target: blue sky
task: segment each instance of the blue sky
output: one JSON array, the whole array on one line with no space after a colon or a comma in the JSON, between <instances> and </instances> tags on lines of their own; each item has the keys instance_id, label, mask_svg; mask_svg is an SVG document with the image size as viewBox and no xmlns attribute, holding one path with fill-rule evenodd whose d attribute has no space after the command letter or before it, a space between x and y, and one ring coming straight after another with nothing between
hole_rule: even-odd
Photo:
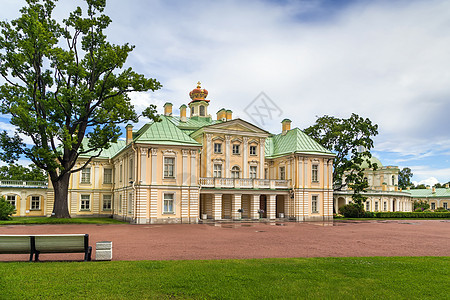
<instances>
[{"instance_id":1,"label":"blue sky","mask_svg":"<svg viewBox=\"0 0 450 300\"><path fill-rule=\"evenodd\" d=\"M416 182L432 183L435 179L443 183L450 180L450 36L450 1L305 1L151 1L137 0L129 1L109 0L106 11L113 21L108 32L109 39L116 43L128 42L136 46L127 63L137 71L160 80L164 88L154 93L133 94L132 98L137 111L152 103L157 104L161 113L165 101L173 102L176 114L178 106L189 103L188 92L194 88L197 81L201 81L204 88L208 89L210 102L209 113L213 116L222 107L233 110L234 116L250 120L245 110L262 91L276 104L281 112L266 118L263 127L275 134L281 130L280 120L290 118L294 127L305 128L314 123L316 116L329 115L348 118L353 112L370 119L379 125L379 134L375 139L374 153L384 164L411 168ZM15 18L24 1L3 0L0 19ZM82 1L59 1L56 16L65 17L64 12ZM0 129L13 130L5 117L0 117ZM137 127L146 122L142 120Z\"/></svg>"}]
</instances>

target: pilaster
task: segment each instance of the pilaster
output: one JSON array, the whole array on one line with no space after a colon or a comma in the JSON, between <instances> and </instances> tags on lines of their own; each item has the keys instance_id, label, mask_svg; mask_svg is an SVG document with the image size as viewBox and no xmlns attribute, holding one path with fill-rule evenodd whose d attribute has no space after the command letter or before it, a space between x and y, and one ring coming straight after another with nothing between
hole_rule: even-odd
<instances>
[{"instance_id":1,"label":"pilaster","mask_svg":"<svg viewBox=\"0 0 450 300\"><path fill-rule=\"evenodd\" d=\"M206 134L206 173L206 177L210 178L211 177L212 177L211 161L212 143L212 134Z\"/></svg>"},{"instance_id":2,"label":"pilaster","mask_svg":"<svg viewBox=\"0 0 450 300\"><path fill-rule=\"evenodd\" d=\"M254 194L256 195L251 195L250 202L250 218L253 219L259 219L259 214L258 212L260 208L260 195L258 194Z\"/></svg>"},{"instance_id":3,"label":"pilaster","mask_svg":"<svg viewBox=\"0 0 450 300\"><path fill-rule=\"evenodd\" d=\"M146 168L147 161L148 149L146 148L140 148L140 170L140 182L141 184L145 184L147 183L146 179L146 175L147 167Z\"/></svg>"},{"instance_id":4,"label":"pilaster","mask_svg":"<svg viewBox=\"0 0 450 300\"><path fill-rule=\"evenodd\" d=\"M231 215L232 219L241 219L241 213L237 211L241 209L242 209L242 195L240 194L232 194L232 209Z\"/></svg>"},{"instance_id":5,"label":"pilaster","mask_svg":"<svg viewBox=\"0 0 450 300\"><path fill-rule=\"evenodd\" d=\"M156 148L152 148L151 151L151 157L152 155L151 162L151 183L152 185L157 184L157 152L158 152Z\"/></svg>"},{"instance_id":6,"label":"pilaster","mask_svg":"<svg viewBox=\"0 0 450 300\"><path fill-rule=\"evenodd\" d=\"M276 218L276 196L275 194L271 195L273 194L267 196L267 206L266 204L267 210L267 217L272 220Z\"/></svg>"},{"instance_id":7,"label":"pilaster","mask_svg":"<svg viewBox=\"0 0 450 300\"><path fill-rule=\"evenodd\" d=\"M231 169L230 165L231 149L231 136L229 135L225 135L225 141L226 139L225 148L225 177L227 178L231 178Z\"/></svg>"},{"instance_id":8,"label":"pilaster","mask_svg":"<svg viewBox=\"0 0 450 300\"><path fill-rule=\"evenodd\" d=\"M216 220L221 220L222 218L222 194L214 194L213 196L212 211L213 219Z\"/></svg>"},{"instance_id":9,"label":"pilaster","mask_svg":"<svg viewBox=\"0 0 450 300\"><path fill-rule=\"evenodd\" d=\"M249 138L247 137L243 137L243 165L242 163L243 171L243 178L248 178L248 144Z\"/></svg>"}]
</instances>

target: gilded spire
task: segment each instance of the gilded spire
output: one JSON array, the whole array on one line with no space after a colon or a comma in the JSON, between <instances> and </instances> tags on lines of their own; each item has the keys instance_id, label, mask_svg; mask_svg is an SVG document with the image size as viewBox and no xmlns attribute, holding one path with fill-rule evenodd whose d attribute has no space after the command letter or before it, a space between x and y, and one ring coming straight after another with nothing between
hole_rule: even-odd
<instances>
[{"instance_id":1,"label":"gilded spire","mask_svg":"<svg viewBox=\"0 0 450 300\"><path fill-rule=\"evenodd\" d=\"M199 80L197 83L197 88L201 88L201 83Z\"/></svg>"}]
</instances>

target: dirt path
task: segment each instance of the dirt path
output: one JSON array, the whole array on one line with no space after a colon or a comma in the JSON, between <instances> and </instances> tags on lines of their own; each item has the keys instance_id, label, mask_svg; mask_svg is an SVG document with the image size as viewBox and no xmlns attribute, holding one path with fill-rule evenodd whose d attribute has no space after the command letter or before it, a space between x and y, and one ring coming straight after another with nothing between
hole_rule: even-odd
<instances>
[{"instance_id":1,"label":"dirt path","mask_svg":"<svg viewBox=\"0 0 450 300\"><path fill-rule=\"evenodd\" d=\"M257 223L170 225L71 225L24 225L0 226L0 234L45 234L68 233L89 233L90 243L94 248L97 241L113 241L113 260L156 260L256 258L283 257L334 257L357 256L450 256L450 220L390 220L388 221L359 221L335 222L334 225L318 223ZM83 254L41 254L40 260L80 260ZM0 261L10 261L27 260L28 255L12 255L0 254Z\"/></svg>"}]
</instances>

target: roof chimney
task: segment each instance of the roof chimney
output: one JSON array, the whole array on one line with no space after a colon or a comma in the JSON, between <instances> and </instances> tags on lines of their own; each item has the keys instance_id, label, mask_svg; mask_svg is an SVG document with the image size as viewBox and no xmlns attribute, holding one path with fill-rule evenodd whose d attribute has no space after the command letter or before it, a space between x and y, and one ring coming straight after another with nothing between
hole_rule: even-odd
<instances>
[{"instance_id":1,"label":"roof chimney","mask_svg":"<svg viewBox=\"0 0 450 300\"><path fill-rule=\"evenodd\" d=\"M164 105L164 115L167 116L171 116L172 114L172 103L166 102Z\"/></svg>"},{"instance_id":2,"label":"roof chimney","mask_svg":"<svg viewBox=\"0 0 450 300\"><path fill-rule=\"evenodd\" d=\"M133 125L129 124L126 127L126 144L128 145L133 140L132 133Z\"/></svg>"},{"instance_id":3,"label":"roof chimney","mask_svg":"<svg viewBox=\"0 0 450 300\"><path fill-rule=\"evenodd\" d=\"M449 189L449 183L447 183L446 185L445 183L445 188Z\"/></svg>"},{"instance_id":4,"label":"roof chimney","mask_svg":"<svg viewBox=\"0 0 450 300\"><path fill-rule=\"evenodd\" d=\"M232 120L232 111L230 110L226 110L226 119L227 121Z\"/></svg>"},{"instance_id":5,"label":"roof chimney","mask_svg":"<svg viewBox=\"0 0 450 300\"><path fill-rule=\"evenodd\" d=\"M181 105L179 109L180 109L180 120L181 122L185 122L187 121L186 112L187 106L183 104L184 105Z\"/></svg>"},{"instance_id":6,"label":"roof chimney","mask_svg":"<svg viewBox=\"0 0 450 300\"><path fill-rule=\"evenodd\" d=\"M226 119L227 111L223 108L221 109L217 112L217 120L226 121L227 117Z\"/></svg>"},{"instance_id":7,"label":"roof chimney","mask_svg":"<svg viewBox=\"0 0 450 300\"><path fill-rule=\"evenodd\" d=\"M291 120L287 119L285 119L281 121L282 125L282 134L287 134L285 133L291 129Z\"/></svg>"},{"instance_id":8,"label":"roof chimney","mask_svg":"<svg viewBox=\"0 0 450 300\"><path fill-rule=\"evenodd\" d=\"M436 193L436 188L434 185L432 188L432 193Z\"/></svg>"}]
</instances>

